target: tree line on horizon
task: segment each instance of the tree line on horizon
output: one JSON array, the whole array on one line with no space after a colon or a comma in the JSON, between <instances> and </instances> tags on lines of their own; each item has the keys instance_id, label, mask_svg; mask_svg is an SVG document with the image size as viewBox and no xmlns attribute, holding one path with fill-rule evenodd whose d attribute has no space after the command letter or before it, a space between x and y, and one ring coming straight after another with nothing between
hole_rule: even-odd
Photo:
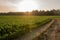
<instances>
[{"instance_id":1,"label":"tree line on horizon","mask_svg":"<svg viewBox=\"0 0 60 40\"><path fill-rule=\"evenodd\" d=\"M34 10L31 12L12 12L4 13L0 13L0 15L21 15L19 16L28 15L39 16L60 16L60 10L56 10L54 9L52 10L46 10L48 11L43 10L37 11L39 10Z\"/></svg>"},{"instance_id":2,"label":"tree line on horizon","mask_svg":"<svg viewBox=\"0 0 60 40\"><path fill-rule=\"evenodd\" d=\"M46 10L48 11L43 10L37 11L39 10L32 11L32 15L40 16L44 15L42 16L60 16L60 10L56 10L55 9L51 10Z\"/></svg>"}]
</instances>

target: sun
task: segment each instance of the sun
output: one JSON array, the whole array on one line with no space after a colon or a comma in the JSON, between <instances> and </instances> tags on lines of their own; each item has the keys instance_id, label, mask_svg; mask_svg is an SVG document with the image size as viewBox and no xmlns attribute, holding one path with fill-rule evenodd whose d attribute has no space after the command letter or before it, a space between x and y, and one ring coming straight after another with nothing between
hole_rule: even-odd
<instances>
[{"instance_id":1,"label":"sun","mask_svg":"<svg viewBox=\"0 0 60 40\"><path fill-rule=\"evenodd\" d=\"M23 0L23 1L17 4L17 11L21 11L25 12L26 11L30 11L38 9L38 5L35 1L29 0L30 1Z\"/></svg>"}]
</instances>

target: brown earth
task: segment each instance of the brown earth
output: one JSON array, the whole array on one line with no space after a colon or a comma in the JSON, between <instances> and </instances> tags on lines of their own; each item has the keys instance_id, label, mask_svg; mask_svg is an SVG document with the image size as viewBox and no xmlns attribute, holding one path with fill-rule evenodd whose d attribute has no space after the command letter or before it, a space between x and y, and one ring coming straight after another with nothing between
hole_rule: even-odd
<instances>
[{"instance_id":1,"label":"brown earth","mask_svg":"<svg viewBox=\"0 0 60 40\"><path fill-rule=\"evenodd\" d=\"M55 21L47 31L42 34L41 33L41 37L40 35L37 40L60 40L60 20L59 19L55 19Z\"/></svg>"}]
</instances>

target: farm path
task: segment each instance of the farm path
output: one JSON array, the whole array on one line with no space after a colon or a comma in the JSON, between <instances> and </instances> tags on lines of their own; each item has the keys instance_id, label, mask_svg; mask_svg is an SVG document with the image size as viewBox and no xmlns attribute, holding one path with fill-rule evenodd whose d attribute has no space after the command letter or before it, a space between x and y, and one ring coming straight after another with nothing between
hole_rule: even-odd
<instances>
[{"instance_id":1,"label":"farm path","mask_svg":"<svg viewBox=\"0 0 60 40\"><path fill-rule=\"evenodd\" d=\"M58 19L56 19L54 24L52 26L53 28L51 33L49 37L49 40L60 40L60 20Z\"/></svg>"},{"instance_id":2,"label":"farm path","mask_svg":"<svg viewBox=\"0 0 60 40\"><path fill-rule=\"evenodd\" d=\"M56 40L60 40L60 20L57 20L58 23L57 24L56 36Z\"/></svg>"},{"instance_id":3,"label":"farm path","mask_svg":"<svg viewBox=\"0 0 60 40\"><path fill-rule=\"evenodd\" d=\"M32 32L27 33L26 35L22 36L22 39L21 37L13 40L32 40L37 37L42 33L48 29L52 24L54 21L53 19L51 22L47 23L48 24L41 26L43 27L37 28L37 29L32 31Z\"/></svg>"},{"instance_id":4,"label":"farm path","mask_svg":"<svg viewBox=\"0 0 60 40\"><path fill-rule=\"evenodd\" d=\"M55 19L54 23L51 25L51 28L48 29L45 33L43 33L44 36L43 36L44 39L43 40L60 40L60 20L59 19ZM41 37L38 38L38 40L40 40L41 39ZM45 36L45 37L44 37Z\"/></svg>"}]
</instances>

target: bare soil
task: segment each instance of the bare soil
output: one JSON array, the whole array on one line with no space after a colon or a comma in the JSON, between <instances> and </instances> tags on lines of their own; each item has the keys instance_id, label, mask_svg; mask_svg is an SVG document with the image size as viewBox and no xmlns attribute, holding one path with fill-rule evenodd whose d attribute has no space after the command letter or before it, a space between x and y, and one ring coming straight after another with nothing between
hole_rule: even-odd
<instances>
[{"instance_id":1,"label":"bare soil","mask_svg":"<svg viewBox=\"0 0 60 40\"><path fill-rule=\"evenodd\" d=\"M51 28L50 28L45 32L42 34L41 33L41 37L40 35L37 40L60 40L60 20L59 19L55 19L55 21L51 26Z\"/></svg>"}]
</instances>

